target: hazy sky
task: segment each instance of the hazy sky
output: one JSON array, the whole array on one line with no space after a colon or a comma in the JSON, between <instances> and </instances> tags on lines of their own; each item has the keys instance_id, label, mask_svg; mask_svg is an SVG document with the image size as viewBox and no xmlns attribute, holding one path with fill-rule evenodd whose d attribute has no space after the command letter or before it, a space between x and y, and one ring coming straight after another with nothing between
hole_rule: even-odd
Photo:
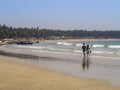
<instances>
[{"instance_id":1,"label":"hazy sky","mask_svg":"<svg viewBox=\"0 0 120 90\"><path fill-rule=\"evenodd\" d=\"M64 30L73 29L80 29L95 30L93 29L100 30L120 30L120 0L0 0L0 24L5 24L9 26L18 27L35 27L39 26L40 28L57 29L66 29Z\"/></svg>"}]
</instances>

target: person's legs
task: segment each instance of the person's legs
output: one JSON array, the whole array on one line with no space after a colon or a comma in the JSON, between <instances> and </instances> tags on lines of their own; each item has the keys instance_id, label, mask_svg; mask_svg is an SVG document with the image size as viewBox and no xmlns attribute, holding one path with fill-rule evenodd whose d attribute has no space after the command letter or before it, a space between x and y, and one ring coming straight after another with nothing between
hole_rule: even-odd
<instances>
[{"instance_id":1,"label":"person's legs","mask_svg":"<svg viewBox=\"0 0 120 90\"><path fill-rule=\"evenodd\" d=\"M85 56L85 51L83 51L83 55Z\"/></svg>"},{"instance_id":2,"label":"person's legs","mask_svg":"<svg viewBox=\"0 0 120 90\"><path fill-rule=\"evenodd\" d=\"M87 50L87 57L89 54L89 50Z\"/></svg>"}]
</instances>

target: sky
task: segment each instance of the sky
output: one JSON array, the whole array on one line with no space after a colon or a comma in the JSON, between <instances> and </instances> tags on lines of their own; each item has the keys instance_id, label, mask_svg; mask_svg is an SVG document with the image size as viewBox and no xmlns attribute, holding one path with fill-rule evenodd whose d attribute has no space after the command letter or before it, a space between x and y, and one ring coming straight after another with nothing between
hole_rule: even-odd
<instances>
[{"instance_id":1,"label":"sky","mask_svg":"<svg viewBox=\"0 0 120 90\"><path fill-rule=\"evenodd\" d=\"M91 30L120 30L120 0L0 0L0 23L1 25L6 24L7 26L20 27L36 27L50 29L72 30L78 29Z\"/></svg>"}]
</instances>

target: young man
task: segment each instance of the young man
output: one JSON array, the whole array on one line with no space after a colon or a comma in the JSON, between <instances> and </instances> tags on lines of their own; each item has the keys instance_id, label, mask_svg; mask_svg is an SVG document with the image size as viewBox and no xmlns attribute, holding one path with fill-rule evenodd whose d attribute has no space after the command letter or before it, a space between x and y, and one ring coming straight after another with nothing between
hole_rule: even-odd
<instances>
[{"instance_id":1,"label":"young man","mask_svg":"<svg viewBox=\"0 0 120 90\"><path fill-rule=\"evenodd\" d=\"M85 57L86 48L85 44L84 42L82 48L83 54Z\"/></svg>"}]
</instances>

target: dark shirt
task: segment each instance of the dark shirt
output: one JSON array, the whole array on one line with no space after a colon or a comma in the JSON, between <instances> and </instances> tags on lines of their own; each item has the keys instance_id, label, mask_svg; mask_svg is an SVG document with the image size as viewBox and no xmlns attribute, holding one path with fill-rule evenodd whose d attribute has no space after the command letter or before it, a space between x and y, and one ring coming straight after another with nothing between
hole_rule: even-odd
<instances>
[{"instance_id":1,"label":"dark shirt","mask_svg":"<svg viewBox=\"0 0 120 90\"><path fill-rule=\"evenodd\" d=\"M83 52L84 51L86 50L86 46L84 44L82 47Z\"/></svg>"}]
</instances>

